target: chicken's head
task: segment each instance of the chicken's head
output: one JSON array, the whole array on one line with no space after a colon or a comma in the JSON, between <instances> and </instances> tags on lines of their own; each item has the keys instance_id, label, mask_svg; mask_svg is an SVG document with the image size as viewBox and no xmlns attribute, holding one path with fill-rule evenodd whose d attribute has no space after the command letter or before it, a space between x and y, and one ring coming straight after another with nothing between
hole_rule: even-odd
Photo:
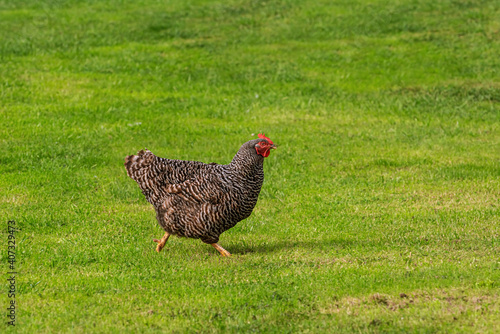
<instances>
[{"instance_id":1,"label":"chicken's head","mask_svg":"<svg viewBox=\"0 0 500 334\"><path fill-rule=\"evenodd\" d=\"M271 149L275 149L276 145L272 142L272 140L268 138L263 134L259 134L258 136L261 140L256 144L255 145L256 153L264 157L268 157Z\"/></svg>"}]
</instances>

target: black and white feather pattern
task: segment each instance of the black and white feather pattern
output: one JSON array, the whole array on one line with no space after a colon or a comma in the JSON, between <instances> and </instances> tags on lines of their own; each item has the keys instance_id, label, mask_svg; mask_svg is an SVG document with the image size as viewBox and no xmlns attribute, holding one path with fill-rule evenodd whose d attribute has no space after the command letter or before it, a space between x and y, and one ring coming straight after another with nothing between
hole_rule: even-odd
<instances>
[{"instance_id":1,"label":"black and white feather pattern","mask_svg":"<svg viewBox=\"0 0 500 334\"><path fill-rule=\"evenodd\" d=\"M183 237L198 238L204 242L210 244L218 242L220 234L236 225L240 221L250 216L256 204L264 179L263 165L264 157L256 153L255 146L264 139L256 139L243 144L229 165L221 165L214 163L206 164L201 162L166 159L158 157L148 150L142 150L136 155L130 155L125 158L125 165L128 175L136 181L148 201L154 206L159 224L167 233Z\"/></svg>"}]
</instances>

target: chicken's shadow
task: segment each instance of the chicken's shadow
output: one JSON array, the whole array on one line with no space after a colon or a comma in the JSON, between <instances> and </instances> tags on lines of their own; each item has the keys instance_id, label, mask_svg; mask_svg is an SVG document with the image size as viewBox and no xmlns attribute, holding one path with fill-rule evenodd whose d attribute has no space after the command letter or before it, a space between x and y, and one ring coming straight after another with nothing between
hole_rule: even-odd
<instances>
[{"instance_id":1,"label":"chicken's shadow","mask_svg":"<svg viewBox=\"0 0 500 334\"><path fill-rule=\"evenodd\" d=\"M302 251L315 250L342 249L353 244L354 241L342 239L324 239L322 240L289 240L276 242L272 242L255 245L250 245L243 242L235 242L228 247L231 253L242 255L252 253L272 253L284 250L304 250Z\"/></svg>"}]
</instances>

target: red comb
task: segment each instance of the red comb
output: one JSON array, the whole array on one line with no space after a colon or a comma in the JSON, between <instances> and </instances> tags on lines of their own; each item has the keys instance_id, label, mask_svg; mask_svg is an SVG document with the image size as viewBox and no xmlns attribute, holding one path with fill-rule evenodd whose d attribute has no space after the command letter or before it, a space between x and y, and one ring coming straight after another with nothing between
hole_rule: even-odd
<instances>
[{"instance_id":1,"label":"red comb","mask_svg":"<svg viewBox=\"0 0 500 334\"><path fill-rule=\"evenodd\" d=\"M258 136L260 139L264 139L268 141L271 145L273 144L272 140L270 140L267 136L266 138L265 134L258 134Z\"/></svg>"}]
</instances>

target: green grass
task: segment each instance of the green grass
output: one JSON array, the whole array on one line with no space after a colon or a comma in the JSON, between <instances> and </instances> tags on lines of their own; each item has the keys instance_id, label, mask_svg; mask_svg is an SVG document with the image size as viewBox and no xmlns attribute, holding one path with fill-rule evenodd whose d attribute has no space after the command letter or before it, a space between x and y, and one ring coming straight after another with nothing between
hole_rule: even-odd
<instances>
[{"instance_id":1,"label":"green grass","mask_svg":"<svg viewBox=\"0 0 500 334\"><path fill-rule=\"evenodd\" d=\"M500 329L500 2L492 0L336 1L249 0L207 1L0 1L0 175L1 267L7 272L7 220L15 219L23 231L17 232L17 333L126 333L181 332L342 333L346 332L497 333ZM228 164L241 144L262 131L280 146L265 162L266 181L252 216L221 236L221 245L234 254L230 259L220 258L214 249L197 240L172 238L163 252L157 255L152 240L162 235L153 210L124 170L123 157L146 147L159 156ZM0 303L3 315L8 304L6 274L2 276Z\"/></svg>"}]
</instances>

